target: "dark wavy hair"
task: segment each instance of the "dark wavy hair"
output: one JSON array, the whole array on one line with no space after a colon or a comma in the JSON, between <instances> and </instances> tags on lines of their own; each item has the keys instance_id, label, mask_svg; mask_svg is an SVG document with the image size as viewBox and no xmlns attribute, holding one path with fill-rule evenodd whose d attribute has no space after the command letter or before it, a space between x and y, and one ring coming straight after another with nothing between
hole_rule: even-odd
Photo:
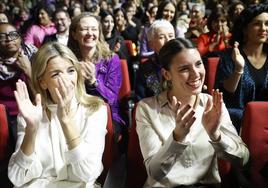
<instances>
[{"instance_id":1,"label":"dark wavy hair","mask_svg":"<svg viewBox=\"0 0 268 188\"><path fill-rule=\"evenodd\" d=\"M167 69L165 70L170 70L170 68L172 60L176 54L180 53L183 49L195 49L195 48L191 41L187 39L181 38L177 38L169 41L162 47L159 53L159 56L158 56L160 64L161 64L162 68Z\"/></svg>"},{"instance_id":2,"label":"dark wavy hair","mask_svg":"<svg viewBox=\"0 0 268 188\"><path fill-rule=\"evenodd\" d=\"M268 5L266 4L259 4L257 5L251 5L242 11L239 17L235 22L233 27L232 34L233 34L230 43L231 41L231 45L233 45L235 41L239 42L240 45L243 46L245 41L244 40L244 33L246 28L251 21L257 16L265 12L267 13L268 11Z\"/></svg>"}]
</instances>

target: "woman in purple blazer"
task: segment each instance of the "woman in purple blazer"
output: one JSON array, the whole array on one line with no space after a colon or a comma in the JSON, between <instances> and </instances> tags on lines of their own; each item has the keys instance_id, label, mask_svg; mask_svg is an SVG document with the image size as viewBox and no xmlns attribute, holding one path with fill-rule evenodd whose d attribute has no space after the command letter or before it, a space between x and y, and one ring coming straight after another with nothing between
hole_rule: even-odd
<instances>
[{"instance_id":1,"label":"woman in purple blazer","mask_svg":"<svg viewBox=\"0 0 268 188\"><path fill-rule=\"evenodd\" d=\"M68 43L69 48L75 53L77 57L81 62L83 77L84 75L87 93L94 95L99 96L105 100L110 106L112 111L112 115L114 127L116 135L120 133L125 124L119 112L119 107L118 96L121 85L122 75L120 61L119 57L110 50L108 45L105 41L102 32L100 23L97 17L85 12L77 16L73 19L70 27L70 31Z\"/></svg>"}]
</instances>

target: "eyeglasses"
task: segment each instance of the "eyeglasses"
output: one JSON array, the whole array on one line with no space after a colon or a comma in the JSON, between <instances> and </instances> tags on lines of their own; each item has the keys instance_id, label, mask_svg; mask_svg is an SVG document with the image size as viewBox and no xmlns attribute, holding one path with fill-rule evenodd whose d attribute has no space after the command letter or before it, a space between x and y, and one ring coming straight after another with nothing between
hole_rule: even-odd
<instances>
[{"instance_id":1,"label":"eyeglasses","mask_svg":"<svg viewBox=\"0 0 268 188\"><path fill-rule=\"evenodd\" d=\"M8 40L8 36L11 41L18 39L20 36L20 35L17 31L12 31L8 33L0 33L0 42Z\"/></svg>"}]
</instances>

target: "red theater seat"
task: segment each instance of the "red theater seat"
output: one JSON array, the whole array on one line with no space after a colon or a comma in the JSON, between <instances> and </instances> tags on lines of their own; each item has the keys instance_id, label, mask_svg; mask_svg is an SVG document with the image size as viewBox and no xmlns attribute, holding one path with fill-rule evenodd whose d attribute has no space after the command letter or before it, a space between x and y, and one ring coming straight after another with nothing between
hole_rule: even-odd
<instances>
[{"instance_id":1,"label":"red theater seat","mask_svg":"<svg viewBox=\"0 0 268 188\"><path fill-rule=\"evenodd\" d=\"M268 182L263 177L260 172L266 163L268 166L268 102L249 102L246 106L243 120L242 133L242 137L243 141L247 144L250 154L250 181L254 187L259 188L268 188Z\"/></svg>"},{"instance_id":2,"label":"red theater seat","mask_svg":"<svg viewBox=\"0 0 268 188\"><path fill-rule=\"evenodd\" d=\"M108 104L106 104L107 108L107 125L106 130L107 128L107 133L105 139L105 147L102 159L103 164L104 168L102 173L98 179L98 182L102 184L103 185L106 178L109 170L112 164L115 160L116 152L115 153L114 139L114 135L112 120L111 112L110 108Z\"/></svg>"},{"instance_id":3,"label":"red theater seat","mask_svg":"<svg viewBox=\"0 0 268 188\"><path fill-rule=\"evenodd\" d=\"M217 69L218 64L220 59L219 57L210 57L207 59L206 68L206 72L205 85L207 85L207 90L209 94L212 94L212 89L214 88L215 80Z\"/></svg>"},{"instance_id":4,"label":"red theater seat","mask_svg":"<svg viewBox=\"0 0 268 188\"><path fill-rule=\"evenodd\" d=\"M128 66L127 61L125 59L121 59L120 61L121 65L122 75L122 80L121 87L119 93L119 99L122 99L130 96L131 94L131 87L129 75Z\"/></svg>"},{"instance_id":5,"label":"red theater seat","mask_svg":"<svg viewBox=\"0 0 268 188\"><path fill-rule=\"evenodd\" d=\"M4 105L2 104L0 104L0 161L4 159L6 155L6 151L8 143L9 134L8 129L8 124L6 110Z\"/></svg>"}]
</instances>

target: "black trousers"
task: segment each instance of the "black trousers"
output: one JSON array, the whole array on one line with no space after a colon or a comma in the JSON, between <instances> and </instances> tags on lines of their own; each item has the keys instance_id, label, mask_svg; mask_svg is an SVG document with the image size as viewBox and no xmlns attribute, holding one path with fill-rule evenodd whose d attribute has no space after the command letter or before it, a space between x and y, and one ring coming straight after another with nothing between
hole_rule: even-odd
<instances>
[{"instance_id":1,"label":"black trousers","mask_svg":"<svg viewBox=\"0 0 268 188\"><path fill-rule=\"evenodd\" d=\"M219 188L222 186L219 184L206 184L196 183L198 184L190 185L183 185L177 186L174 188Z\"/></svg>"}]
</instances>

